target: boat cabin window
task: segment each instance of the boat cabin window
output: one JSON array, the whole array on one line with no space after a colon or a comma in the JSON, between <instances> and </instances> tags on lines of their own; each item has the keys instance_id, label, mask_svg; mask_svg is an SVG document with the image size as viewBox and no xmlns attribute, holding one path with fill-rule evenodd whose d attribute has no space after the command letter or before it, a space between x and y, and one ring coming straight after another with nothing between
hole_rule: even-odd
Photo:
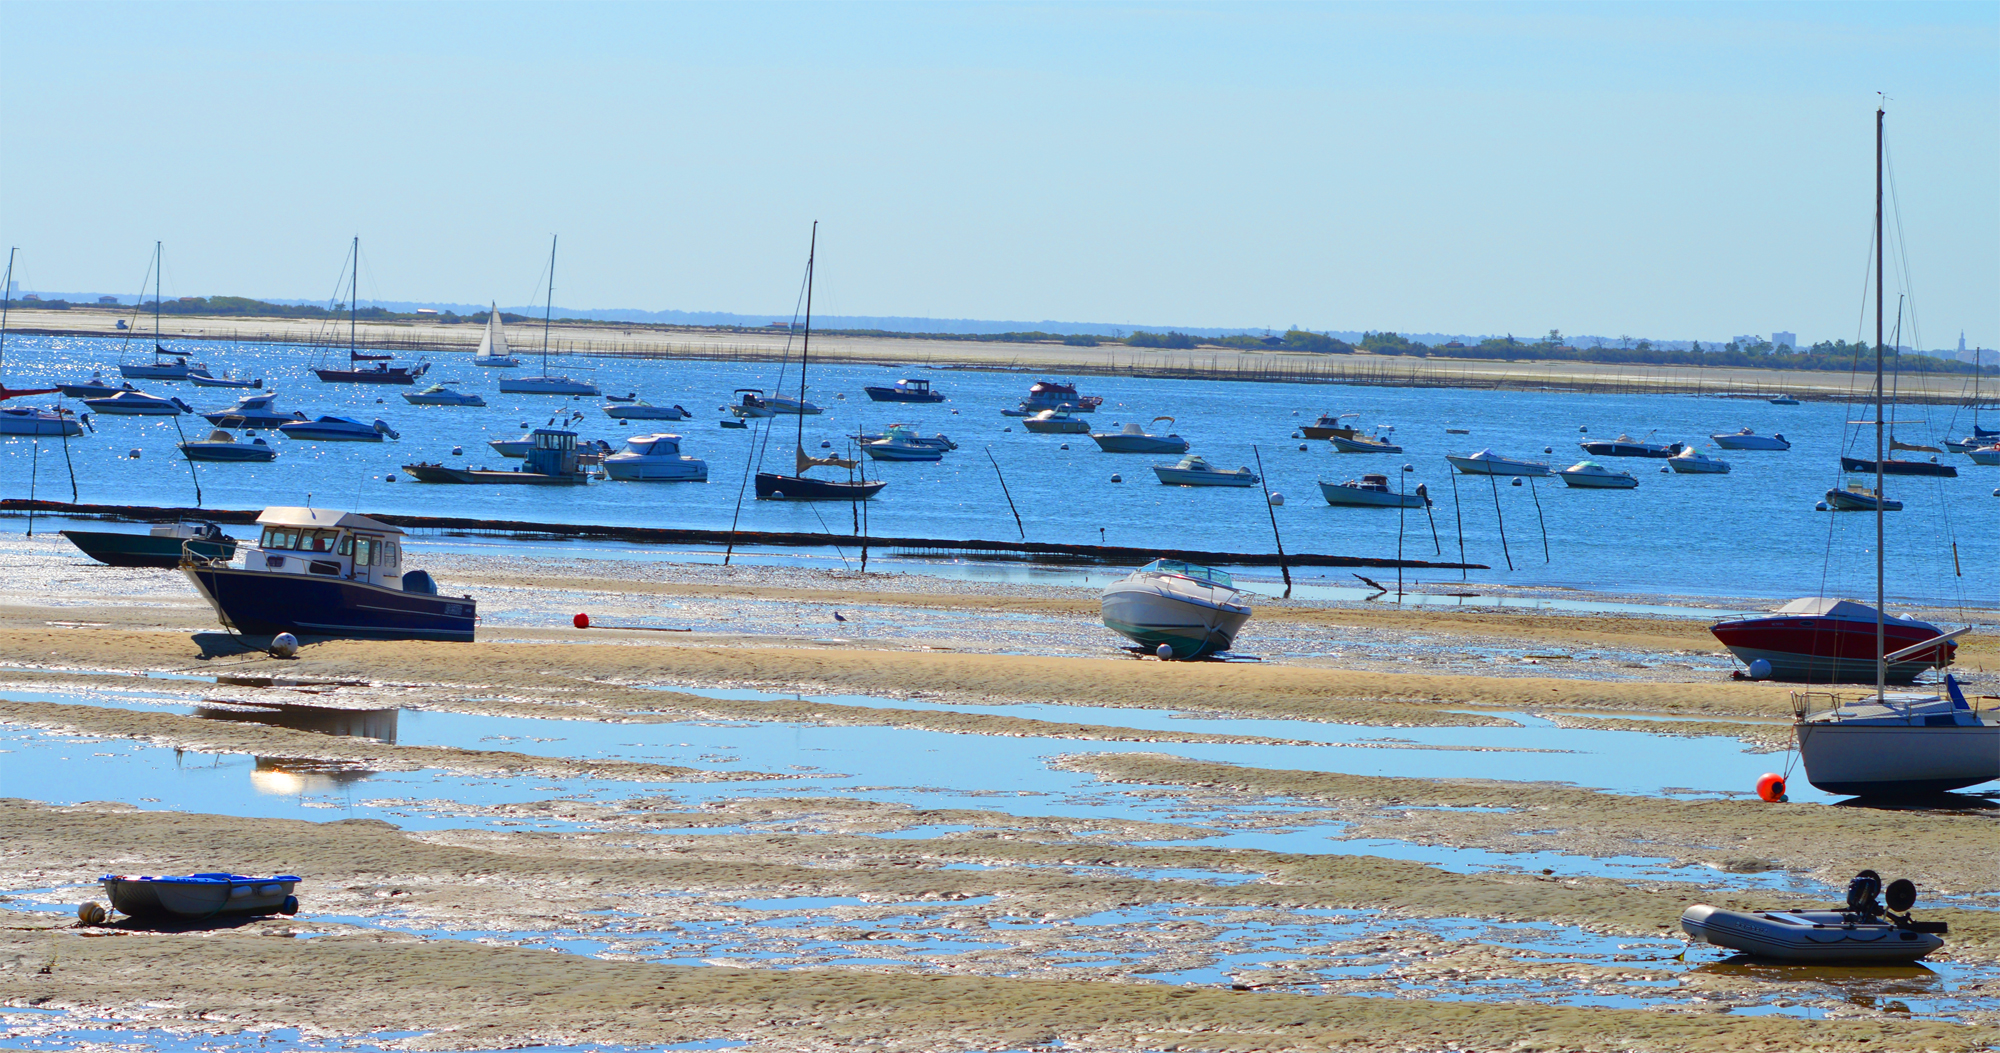
<instances>
[{"instance_id":1,"label":"boat cabin window","mask_svg":"<svg viewBox=\"0 0 2000 1053\"><path fill-rule=\"evenodd\" d=\"M1178 575L1201 581L1209 582L1225 588L1233 588L1233 579L1228 573L1179 561L1167 560L1156 560L1146 566L1145 570Z\"/></svg>"},{"instance_id":2,"label":"boat cabin window","mask_svg":"<svg viewBox=\"0 0 2000 1053\"><path fill-rule=\"evenodd\" d=\"M577 435L571 432L553 432L538 429L534 435L536 448L547 449L567 450L576 448Z\"/></svg>"},{"instance_id":3,"label":"boat cabin window","mask_svg":"<svg viewBox=\"0 0 2000 1053\"><path fill-rule=\"evenodd\" d=\"M381 556L378 563L383 566L392 568L400 566L400 547L397 541L390 539L383 539L380 546Z\"/></svg>"},{"instance_id":4,"label":"boat cabin window","mask_svg":"<svg viewBox=\"0 0 2000 1053\"><path fill-rule=\"evenodd\" d=\"M363 536L355 536L352 540L354 566L359 567L376 565L381 539Z\"/></svg>"},{"instance_id":5,"label":"boat cabin window","mask_svg":"<svg viewBox=\"0 0 2000 1053\"><path fill-rule=\"evenodd\" d=\"M262 548L315 552L332 552L339 534L338 530L275 526L265 528L260 544Z\"/></svg>"}]
</instances>

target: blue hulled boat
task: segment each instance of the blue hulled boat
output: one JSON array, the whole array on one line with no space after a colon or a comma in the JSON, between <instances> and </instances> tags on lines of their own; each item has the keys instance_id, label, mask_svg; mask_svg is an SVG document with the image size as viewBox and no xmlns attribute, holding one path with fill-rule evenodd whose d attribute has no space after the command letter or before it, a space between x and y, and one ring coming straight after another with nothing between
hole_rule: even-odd
<instances>
[{"instance_id":1,"label":"blue hulled boat","mask_svg":"<svg viewBox=\"0 0 2000 1053\"><path fill-rule=\"evenodd\" d=\"M474 638L476 603L471 597L442 597L427 571L404 569L400 529L358 514L302 507L267 507L257 519L262 531L258 543L237 545L242 566L220 559L186 559L180 566L225 624L246 635L271 635L286 632L299 636L470 641Z\"/></svg>"}]
</instances>

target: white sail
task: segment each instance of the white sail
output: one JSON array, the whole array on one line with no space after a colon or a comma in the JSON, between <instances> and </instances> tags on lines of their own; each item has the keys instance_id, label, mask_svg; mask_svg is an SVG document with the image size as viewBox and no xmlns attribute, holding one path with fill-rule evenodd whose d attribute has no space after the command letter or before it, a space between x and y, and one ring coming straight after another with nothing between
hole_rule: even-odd
<instances>
[{"instance_id":1,"label":"white sail","mask_svg":"<svg viewBox=\"0 0 2000 1053\"><path fill-rule=\"evenodd\" d=\"M488 323L475 356L476 363L482 365L513 366L518 364L511 356L506 340L500 314L495 303L490 310Z\"/></svg>"}]
</instances>

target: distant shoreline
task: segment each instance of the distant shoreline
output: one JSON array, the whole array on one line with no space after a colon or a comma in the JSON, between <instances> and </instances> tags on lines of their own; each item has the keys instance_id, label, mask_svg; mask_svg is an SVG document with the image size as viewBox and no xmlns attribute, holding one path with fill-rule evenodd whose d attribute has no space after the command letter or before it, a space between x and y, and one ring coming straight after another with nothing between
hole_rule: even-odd
<instances>
[{"instance_id":1,"label":"distant shoreline","mask_svg":"<svg viewBox=\"0 0 2000 1053\"><path fill-rule=\"evenodd\" d=\"M1172 379L1621 394L1668 394L1744 398L1794 397L1806 401L1843 401L1866 397L1873 377L1847 372L1663 365L1404 357L1366 354L1322 355L1292 351L1223 349L1151 350L1110 343L1092 347L1042 343L975 342L898 337L816 334L811 348L816 361L929 370L965 370L1065 376L1137 376ZM548 331L550 355L769 362L796 352L797 340L783 331L737 331L627 323L571 321L553 324ZM162 320L161 337L170 340L232 341L340 347L348 344L346 328L321 319L203 316L179 316ZM411 356L473 353L484 327L467 324L376 321L355 326L353 346ZM12 311L11 334L129 339L141 355L151 329L118 330L115 323L129 311ZM1962 405L1969 401L1968 376L1908 373L1900 380L1899 402ZM540 354L540 326L512 325L508 333L514 354L527 360Z\"/></svg>"}]
</instances>

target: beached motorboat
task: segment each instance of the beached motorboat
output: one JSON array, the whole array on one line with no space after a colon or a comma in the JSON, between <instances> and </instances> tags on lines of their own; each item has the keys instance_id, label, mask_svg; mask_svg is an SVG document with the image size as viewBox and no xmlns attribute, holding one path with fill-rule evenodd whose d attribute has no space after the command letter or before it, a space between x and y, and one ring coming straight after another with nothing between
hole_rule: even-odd
<instances>
[{"instance_id":1,"label":"beached motorboat","mask_svg":"<svg viewBox=\"0 0 2000 1053\"><path fill-rule=\"evenodd\" d=\"M1719 448L1733 450L1787 450L1792 446L1781 433L1770 436L1757 435L1751 428L1745 427L1734 433L1716 433L1710 437Z\"/></svg>"},{"instance_id":2,"label":"beached motorboat","mask_svg":"<svg viewBox=\"0 0 2000 1053\"><path fill-rule=\"evenodd\" d=\"M105 531L61 530L62 535L92 559L111 566L170 568L179 566L185 550L203 558L228 560L234 554L236 543L214 523L184 520L155 526L145 533Z\"/></svg>"},{"instance_id":3,"label":"beached motorboat","mask_svg":"<svg viewBox=\"0 0 2000 1053\"><path fill-rule=\"evenodd\" d=\"M1829 509L1837 511L1903 511L1903 502L1883 497L1877 489L1868 486L1861 480L1852 480L1843 488L1830 489L1824 493L1824 500Z\"/></svg>"},{"instance_id":4,"label":"beached motorboat","mask_svg":"<svg viewBox=\"0 0 2000 1053\"><path fill-rule=\"evenodd\" d=\"M1683 450L1683 444L1677 442L1662 444L1633 439L1628 435L1621 434L1618 438L1611 440L1586 440L1578 443L1585 452L1595 456L1616 457L1668 458Z\"/></svg>"},{"instance_id":5,"label":"beached motorboat","mask_svg":"<svg viewBox=\"0 0 2000 1053\"><path fill-rule=\"evenodd\" d=\"M1639 485L1638 479L1632 473L1610 469L1588 459L1556 473L1568 487L1600 489L1632 489Z\"/></svg>"},{"instance_id":6,"label":"beached motorboat","mask_svg":"<svg viewBox=\"0 0 2000 1053\"><path fill-rule=\"evenodd\" d=\"M403 393L402 397L411 404L422 405L476 407L483 407L487 404L480 395L461 392L447 386L443 383L434 384L420 392Z\"/></svg>"},{"instance_id":7,"label":"beached motorboat","mask_svg":"<svg viewBox=\"0 0 2000 1053\"><path fill-rule=\"evenodd\" d=\"M1189 455L1173 465L1153 465L1153 470L1162 484L1189 486L1214 486L1247 487L1256 485L1260 478L1246 466L1231 470L1216 469L1199 455Z\"/></svg>"},{"instance_id":8,"label":"beached motorboat","mask_svg":"<svg viewBox=\"0 0 2000 1053\"><path fill-rule=\"evenodd\" d=\"M1104 402L1101 397L1079 395L1074 385L1052 380L1042 380L1033 384L1026 399L1021 401L1018 412L1008 411L1010 415L1031 415L1046 410L1054 410L1072 412L1093 412Z\"/></svg>"},{"instance_id":9,"label":"beached motorboat","mask_svg":"<svg viewBox=\"0 0 2000 1053\"><path fill-rule=\"evenodd\" d=\"M1726 474L1731 470L1728 461L1709 457L1691 446L1668 458L1668 464L1674 472L1682 474Z\"/></svg>"},{"instance_id":10,"label":"beached motorboat","mask_svg":"<svg viewBox=\"0 0 2000 1053\"><path fill-rule=\"evenodd\" d=\"M366 424L352 418L324 415L314 420L299 420L279 426L278 430L289 438L310 441L352 441L381 442L385 436L394 440L400 437L386 422L378 418Z\"/></svg>"},{"instance_id":11,"label":"beached motorboat","mask_svg":"<svg viewBox=\"0 0 2000 1053\"><path fill-rule=\"evenodd\" d=\"M0 407L0 436L77 436L83 434L83 428L71 412L55 407Z\"/></svg>"},{"instance_id":12,"label":"beached motorboat","mask_svg":"<svg viewBox=\"0 0 2000 1053\"><path fill-rule=\"evenodd\" d=\"M1768 663L1774 680L1813 682L1861 682L1875 678L1877 658L1877 608L1841 598L1805 597L1790 601L1771 613L1718 622L1709 631L1747 667L1760 659ZM1887 668L1887 682L1905 684L1930 668L1947 666L1955 659L1956 643L1946 639L1931 648L1896 658ZM1893 654L1945 635L1936 625L1905 615L1886 615L1881 621L1886 650Z\"/></svg>"},{"instance_id":13,"label":"beached motorboat","mask_svg":"<svg viewBox=\"0 0 2000 1053\"><path fill-rule=\"evenodd\" d=\"M862 450L874 460L912 462L939 462L950 447L949 441L939 442L923 440L910 426L899 424L890 426L881 438L861 443Z\"/></svg>"},{"instance_id":14,"label":"beached motorboat","mask_svg":"<svg viewBox=\"0 0 2000 1053\"><path fill-rule=\"evenodd\" d=\"M893 386L864 386L864 390L874 402L934 403L947 401L942 393L932 389L928 380L919 378L906 378L897 381Z\"/></svg>"},{"instance_id":15,"label":"beached motorboat","mask_svg":"<svg viewBox=\"0 0 2000 1053\"><path fill-rule=\"evenodd\" d=\"M1855 696L1819 691L1794 692L1795 734L1809 783L1827 793L1866 797L1890 797L1943 793L2000 779L2000 715L1971 708L1955 678L1946 675L1946 695L1886 691Z\"/></svg>"},{"instance_id":16,"label":"beached motorboat","mask_svg":"<svg viewBox=\"0 0 2000 1053\"><path fill-rule=\"evenodd\" d=\"M681 436L673 434L659 433L649 435L628 437L620 451L603 458L601 464L610 479L624 481L707 481L708 468L704 461L680 453Z\"/></svg>"},{"instance_id":17,"label":"beached motorboat","mask_svg":"<svg viewBox=\"0 0 2000 1053\"><path fill-rule=\"evenodd\" d=\"M1344 436L1340 435L1329 436L1329 441L1339 453L1401 453L1404 449L1392 441L1378 430L1378 434L1370 435L1353 434Z\"/></svg>"},{"instance_id":18,"label":"beached motorboat","mask_svg":"<svg viewBox=\"0 0 2000 1053\"><path fill-rule=\"evenodd\" d=\"M1954 465L1939 463L1935 459L1928 461L1917 461L1890 457L1881 459L1879 475L1892 475L1939 477L1956 477L1958 473ZM1842 471L1877 474L1877 460L1843 455L1841 459Z\"/></svg>"},{"instance_id":19,"label":"beached motorboat","mask_svg":"<svg viewBox=\"0 0 2000 1053\"><path fill-rule=\"evenodd\" d=\"M1228 573L1174 560L1160 559L1147 564L1105 590L1100 599L1104 626L1164 657L1189 659L1228 649L1252 613L1247 594L1235 588Z\"/></svg>"},{"instance_id":20,"label":"beached motorboat","mask_svg":"<svg viewBox=\"0 0 2000 1053\"><path fill-rule=\"evenodd\" d=\"M1880 877L1868 869L1851 882L1846 909L1746 911L1697 904L1687 908L1680 917L1681 928L1694 940L1770 960L1822 964L1874 964L1915 962L1942 947L1946 923L1916 922L1907 915L1915 899L1915 887L1905 879L1890 883L1888 909L1874 899L1880 888Z\"/></svg>"},{"instance_id":21,"label":"beached motorboat","mask_svg":"<svg viewBox=\"0 0 2000 1053\"><path fill-rule=\"evenodd\" d=\"M257 517L263 531L258 542L237 544L241 567L222 559L185 559L180 567L226 625L245 635L262 636L289 633L299 636L472 641L477 620L476 602L470 597L440 596L433 578L424 570L404 570L401 529L355 513L304 507L270 507Z\"/></svg>"},{"instance_id":22,"label":"beached motorboat","mask_svg":"<svg viewBox=\"0 0 2000 1053\"><path fill-rule=\"evenodd\" d=\"M520 485L584 485L590 481L575 432L560 429L540 428L529 435L530 446L524 453L525 464L517 468L498 470L454 467L430 462L420 462L403 465L403 469L416 481L428 483Z\"/></svg>"},{"instance_id":23,"label":"beached motorboat","mask_svg":"<svg viewBox=\"0 0 2000 1053\"><path fill-rule=\"evenodd\" d=\"M1091 438L1106 453L1179 454L1187 452L1190 443L1176 434L1159 435L1149 434L1138 422L1126 422L1117 433L1091 433ZM1154 417L1152 423L1166 422L1171 426L1175 421L1172 416Z\"/></svg>"},{"instance_id":24,"label":"beached motorboat","mask_svg":"<svg viewBox=\"0 0 2000 1053\"><path fill-rule=\"evenodd\" d=\"M189 460L228 462L266 462L275 459L277 453L260 437L247 442L240 442L226 430L215 429L206 438L182 443L177 446Z\"/></svg>"},{"instance_id":25,"label":"beached motorboat","mask_svg":"<svg viewBox=\"0 0 2000 1053\"><path fill-rule=\"evenodd\" d=\"M630 419L680 421L690 416L685 409L678 405L668 406L657 406L634 400L614 400L614 404L606 405L601 408L606 415L615 419Z\"/></svg>"},{"instance_id":26,"label":"beached motorboat","mask_svg":"<svg viewBox=\"0 0 2000 1053\"><path fill-rule=\"evenodd\" d=\"M510 368L519 367L519 361L511 355L506 338L500 312L497 308L497 302L490 302L489 319L474 358L474 365L489 367Z\"/></svg>"},{"instance_id":27,"label":"beached motorboat","mask_svg":"<svg viewBox=\"0 0 2000 1053\"><path fill-rule=\"evenodd\" d=\"M1318 440L1338 437L1345 438L1359 437L1361 433L1357 428L1339 423L1343 417L1357 416L1357 414L1349 414L1341 415L1325 414L1316 419L1314 423L1302 426L1300 431L1304 438Z\"/></svg>"},{"instance_id":28,"label":"beached motorboat","mask_svg":"<svg viewBox=\"0 0 2000 1053\"><path fill-rule=\"evenodd\" d=\"M1414 492L1400 493L1388 486L1387 474L1364 474L1360 480L1351 480L1338 484L1331 484L1322 480L1317 483L1329 505L1342 506L1406 508L1423 508L1429 504L1427 488L1421 483Z\"/></svg>"},{"instance_id":29,"label":"beached motorboat","mask_svg":"<svg viewBox=\"0 0 2000 1053\"><path fill-rule=\"evenodd\" d=\"M100 880L114 910L139 918L175 917L201 919L226 915L296 914L300 906L293 892L300 878L294 875L259 877L219 872L174 876L104 875Z\"/></svg>"},{"instance_id":30,"label":"beached motorboat","mask_svg":"<svg viewBox=\"0 0 2000 1053\"><path fill-rule=\"evenodd\" d=\"M274 405L279 393L273 391L245 397L232 406L212 412L202 412L202 416L213 425L220 427L270 428L307 419L301 412L280 413Z\"/></svg>"},{"instance_id":31,"label":"beached motorboat","mask_svg":"<svg viewBox=\"0 0 2000 1053\"><path fill-rule=\"evenodd\" d=\"M1446 460L1461 474L1480 475L1546 477L1553 474L1548 464L1505 457L1494 453L1489 448L1470 455L1445 455Z\"/></svg>"},{"instance_id":32,"label":"beached motorboat","mask_svg":"<svg viewBox=\"0 0 2000 1053\"><path fill-rule=\"evenodd\" d=\"M1025 430L1040 434L1089 434L1090 426L1088 422L1071 416L1060 410L1046 409L1037 412L1032 416L1024 419L1022 423Z\"/></svg>"},{"instance_id":33,"label":"beached motorboat","mask_svg":"<svg viewBox=\"0 0 2000 1053\"><path fill-rule=\"evenodd\" d=\"M122 390L110 396L84 400L84 404L97 414L108 415L176 415L193 411L177 398L156 396L133 390Z\"/></svg>"},{"instance_id":34,"label":"beached motorboat","mask_svg":"<svg viewBox=\"0 0 2000 1053\"><path fill-rule=\"evenodd\" d=\"M753 480L758 500L821 501L858 501L870 499L884 488L886 481L865 479L865 460L846 459L834 455L815 457L806 452L803 442L804 414L819 411L804 401L809 362L811 312L815 278L817 220L813 226L806 271L806 289L798 400L785 400L792 408L784 411L798 414L795 436L795 471L789 475L775 471L758 471ZM861 478L843 481L822 479L806 476L807 471L820 466L862 470ZM775 399L763 404L776 412Z\"/></svg>"}]
</instances>

